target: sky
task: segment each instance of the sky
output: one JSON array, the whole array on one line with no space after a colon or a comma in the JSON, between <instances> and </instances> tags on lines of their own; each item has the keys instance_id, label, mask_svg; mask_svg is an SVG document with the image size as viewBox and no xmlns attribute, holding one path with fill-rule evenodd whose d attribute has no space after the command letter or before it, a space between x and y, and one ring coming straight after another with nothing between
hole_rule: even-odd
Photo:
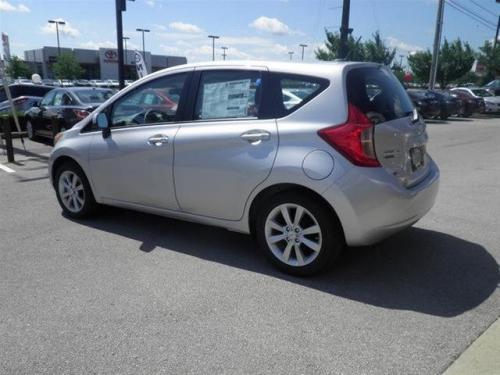
<instances>
[{"instance_id":1,"label":"sky","mask_svg":"<svg viewBox=\"0 0 500 375\"><path fill-rule=\"evenodd\" d=\"M314 61L314 50L323 45L325 38L325 30L339 30L342 10L342 0L234 0L230 1L214 0L136 0L127 2L127 10L123 15L124 35L129 37L128 49L142 49L142 38L135 28L148 28L152 31L146 35L146 50L156 54L186 56L189 62L205 61L212 59L212 45L208 35L221 35L216 42L216 59L221 59L222 46L228 47L227 59L254 59L289 60L289 52L294 52L292 57L295 61L301 58L300 43L307 44L304 60ZM25 50L57 45L54 25L47 24L48 19L61 19L67 23L60 30L61 47L82 48L116 47L115 0L0 0L0 31L9 34L12 54L22 57ZM407 56L410 52L431 48L433 42L438 0L351 0L350 27L354 28L353 35L367 40L378 29L388 45L398 49L398 55ZM444 15L443 36L450 40L459 37L476 48L488 40L494 40L495 27L487 27L446 4ZM500 12L500 5L493 0L449 0L481 16L495 26Z\"/></svg>"}]
</instances>

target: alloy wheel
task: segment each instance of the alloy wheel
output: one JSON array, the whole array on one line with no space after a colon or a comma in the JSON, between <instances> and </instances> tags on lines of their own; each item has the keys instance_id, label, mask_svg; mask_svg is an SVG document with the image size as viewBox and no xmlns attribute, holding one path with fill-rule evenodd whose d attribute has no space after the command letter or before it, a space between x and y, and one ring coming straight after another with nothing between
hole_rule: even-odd
<instances>
[{"instance_id":1,"label":"alloy wheel","mask_svg":"<svg viewBox=\"0 0 500 375\"><path fill-rule=\"evenodd\" d=\"M81 211L84 205L85 201L85 193L83 183L79 176L72 171L66 170L60 174L58 185L58 189L60 197L65 207L70 211L74 213L77 213Z\"/></svg>"},{"instance_id":2,"label":"alloy wheel","mask_svg":"<svg viewBox=\"0 0 500 375\"><path fill-rule=\"evenodd\" d=\"M267 217L265 223L265 236L267 244L275 257L287 265L299 267L304 266L314 261L319 254L322 246L322 235L320 225L314 216L306 208L294 203L284 203L274 208Z\"/></svg>"}]
</instances>

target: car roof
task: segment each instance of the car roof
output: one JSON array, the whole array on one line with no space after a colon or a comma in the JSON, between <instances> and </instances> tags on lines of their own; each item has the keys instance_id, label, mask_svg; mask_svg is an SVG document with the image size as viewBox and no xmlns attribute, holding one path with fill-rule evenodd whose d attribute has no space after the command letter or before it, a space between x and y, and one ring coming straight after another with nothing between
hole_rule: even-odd
<instances>
[{"instance_id":1,"label":"car roof","mask_svg":"<svg viewBox=\"0 0 500 375\"><path fill-rule=\"evenodd\" d=\"M110 91L113 89L102 87L67 87L63 88L56 88L60 90L79 91L86 91L90 90L103 91Z\"/></svg>"},{"instance_id":2,"label":"car roof","mask_svg":"<svg viewBox=\"0 0 500 375\"><path fill-rule=\"evenodd\" d=\"M199 68L230 67L263 67L271 71L299 74L308 74L317 76L326 75L328 76L335 72L341 72L345 66L354 66L367 67L371 66L376 67L382 66L381 64L368 62L359 62L335 60L336 61L320 61L312 63L275 61L261 60L230 60L228 61L211 61L194 63L179 65L158 71L150 75L160 76L166 72L173 72L177 70L186 70Z\"/></svg>"}]
</instances>

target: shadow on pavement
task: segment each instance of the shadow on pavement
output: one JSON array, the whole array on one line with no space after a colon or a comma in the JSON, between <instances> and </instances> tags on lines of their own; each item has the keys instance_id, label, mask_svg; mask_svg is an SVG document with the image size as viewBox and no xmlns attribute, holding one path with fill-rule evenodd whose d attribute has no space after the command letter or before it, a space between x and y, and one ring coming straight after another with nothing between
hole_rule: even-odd
<instances>
[{"instance_id":1,"label":"shadow on pavement","mask_svg":"<svg viewBox=\"0 0 500 375\"><path fill-rule=\"evenodd\" d=\"M489 297L497 287L499 280L499 268L494 258L480 245L444 233L412 227L377 245L363 248L348 248L331 271L311 278L298 278L281 273L267 263L250 236L231 232L218 228L113 208L104 208L100 215L90 220L78 221L79 224L130 238L141 243L139 249L145 253L153 251L175 251L210 261L271 276L337 296L385 308L417 311L422 313L446 317L456 316L476 307Z\"/></svg>"}]
</instances>

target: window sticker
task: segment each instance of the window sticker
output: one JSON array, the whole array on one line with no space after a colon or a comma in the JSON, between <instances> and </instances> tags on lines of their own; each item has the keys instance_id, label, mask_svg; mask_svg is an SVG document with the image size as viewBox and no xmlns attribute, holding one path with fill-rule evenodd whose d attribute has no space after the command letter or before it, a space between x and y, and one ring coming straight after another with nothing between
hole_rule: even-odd
<instances>
[{"instance_id":1,"label":"window sticker","mask_svg":"<svg viewBox=\"0 0 500 375\"><path fill-rule=\"evenodd\" d=\"M204 84L203 89L203 99L200 119L212 118L246 117L250 95L250 87L251 79L239 80Z\"/></svg>"}]
</instances>

